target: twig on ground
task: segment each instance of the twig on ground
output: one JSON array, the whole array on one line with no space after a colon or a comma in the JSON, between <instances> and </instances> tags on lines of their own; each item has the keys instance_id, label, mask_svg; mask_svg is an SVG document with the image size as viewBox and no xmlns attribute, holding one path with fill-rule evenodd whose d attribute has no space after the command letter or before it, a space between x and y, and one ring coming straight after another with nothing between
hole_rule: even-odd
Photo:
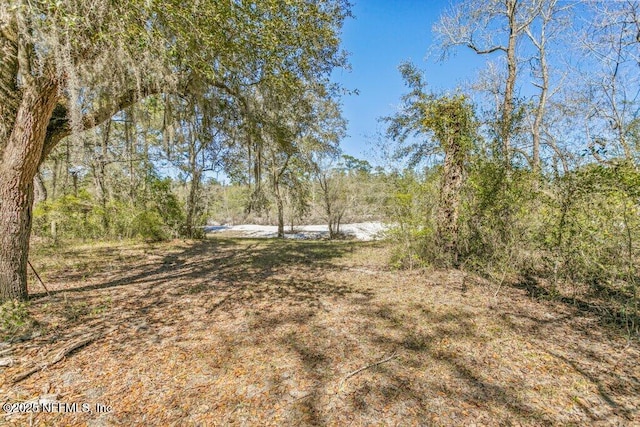
<instances>
[{"instance_id":1,"label":"twig on ground","mask_svg":"<svg viewBox=\"0 0 640 427\"><path fill-rule=\"evenodd\" d=\"M342 389L342 387L347 380L363 371L382 364L387 362L398 357L398 353L393 353L392 355L388 357L374 363L367 365L356 370L350 373L342 379L341 383L340 384L339 389Z\"/></svg>"},{"instance_id":2,"label":"twig on ground","mask_svg":"<svg viewBox=\"0 0 640 427\"><path fill-rule=\"evenodd\" d=\"M29 377L38 371L43 370L61 361L68 355L74 351L89 344L99 338L99 335L92 335L83 337L72 342L67 346L60 349L50 361L39 364L20 373L13 377L12 382L15 384Z\"/></svg>"},{"instance_id":3,"label":"twig on ground","mask_svg":"<svg viewBox=\"0 0 640 427\"><path fill-rule=\"evenodd\" d=\"M499 292L503 284L507 274L506 269L503 271L503 275L502 278L499 283L498 287L494 295L494 299L497 298Z\"/></svg>"}]
</instances>

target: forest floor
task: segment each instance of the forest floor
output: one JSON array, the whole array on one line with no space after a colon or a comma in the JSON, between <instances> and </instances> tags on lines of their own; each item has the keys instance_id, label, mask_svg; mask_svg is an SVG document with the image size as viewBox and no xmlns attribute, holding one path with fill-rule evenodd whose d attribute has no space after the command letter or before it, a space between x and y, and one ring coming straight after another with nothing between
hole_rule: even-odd
<instances>
[{"instance_id":1,"label":"forest floor","mask_svg":"<svg viewBox=\"0 0 640 427\"><path fill-rule=\"evenodd\" d=\"M46 295L37 281L29 282L34 297L27 306L32 325L0 345L0 357L10 366L0 367L0 400L15 410L33 410L36 401L49 412L0 414L0 425L180 426L255 425L467 425L640 425L640 345L593 313L567 302L538 298L527 283L496 284L459 271L395 271L387 267L391 249L385 242L323 241L211 238L200 241L145 244L124 242L77 245L54 249L36 246L31 258L51 293Z\"/></svg>"}]
</instances>

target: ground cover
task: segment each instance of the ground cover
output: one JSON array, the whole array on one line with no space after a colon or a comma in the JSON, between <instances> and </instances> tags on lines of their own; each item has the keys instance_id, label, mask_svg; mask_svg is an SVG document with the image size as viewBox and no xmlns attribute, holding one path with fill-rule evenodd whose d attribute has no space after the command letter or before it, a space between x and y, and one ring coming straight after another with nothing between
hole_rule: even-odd
<instances>
[{"instance_id":1,"label":"ground cover","mask_svg":"<svg viewBox=\"0 0 640 427\"><path fill-rule=\"evenodd\" d=\"M389 269L389 246L386 242L273 240L212 237L204 240L157 243L125 242L71 245L63 248L35 247L32 260L50 291L48 295L35 279L29 283L35 296L26 307L26 322L0 345L0 397L2 403L35 402L88 405L90 412L48 413L0 414L0 425L202 425L640 425L640 346L594 313L566 301L540 298L527 284L516 282L499 285L460 271L400 271Z\"/></svg>"}]
</instances>

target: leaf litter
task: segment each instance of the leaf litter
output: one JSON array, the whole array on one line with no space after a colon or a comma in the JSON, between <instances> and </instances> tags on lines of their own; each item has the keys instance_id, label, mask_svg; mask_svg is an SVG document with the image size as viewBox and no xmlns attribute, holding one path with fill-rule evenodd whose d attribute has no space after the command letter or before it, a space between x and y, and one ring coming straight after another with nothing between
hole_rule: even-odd
<instances>
[{"instance_id":1,"label":"leaf litter","mask_svg":"<svg viewBox=\"0 0 640 427\"><path fill-rule=\"evenodd\" d=\"M328 242L214 238L201 241L145 244L121 243L75 246L55 251L37 250L35 262L46 266L41 273L52 295L36 294L28 309L40 328L29 337L9 342L2 354L13 362L0 368L0 397L4 403L48 401L110 405L111 412L2 414L0 425L195 425L629 425L640 424L640 354L638 342L601 323L598 318L560 302L532 298L521 288L505 286L496 294L497 284L456 271L396 271L388 269L389 247L383 242Z\"/></svg>"}]
</instances>

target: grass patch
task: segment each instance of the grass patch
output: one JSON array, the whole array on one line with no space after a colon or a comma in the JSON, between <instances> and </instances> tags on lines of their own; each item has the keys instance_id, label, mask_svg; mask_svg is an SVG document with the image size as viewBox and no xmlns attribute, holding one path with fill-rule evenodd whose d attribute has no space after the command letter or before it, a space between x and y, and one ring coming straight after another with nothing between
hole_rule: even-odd
<instances>
[{"instance_id":1,"label":"grass patch","mask_svg":"<svg viewBox=\"0 0 640 427\"><path fill-rule=\"evenodd\" d=\"M28 310L28 303L16 301L8 301L0 305L0 341L6 341L18 338L20 336L29 334L34 328L38 326L38 322L31 316Z\"/></svg>"}]
</instances>

